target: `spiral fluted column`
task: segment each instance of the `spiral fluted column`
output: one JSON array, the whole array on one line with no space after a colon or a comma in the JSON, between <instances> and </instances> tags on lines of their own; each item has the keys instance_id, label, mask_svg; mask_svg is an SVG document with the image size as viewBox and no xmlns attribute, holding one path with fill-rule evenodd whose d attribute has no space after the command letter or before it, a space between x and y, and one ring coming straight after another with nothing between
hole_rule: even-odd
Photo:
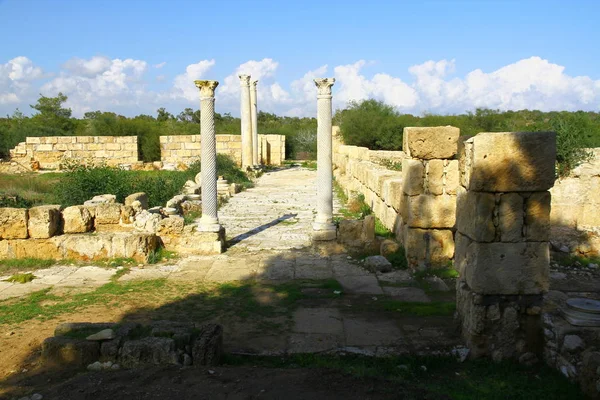
<instances>
[{"instance_id":1,"label":"spiral fluted column","mask_svg":"<svg viewBox=\"0 0 600 400\"><path fill-rule=\"evenodd\" d=\"M314 80L318 90L317 101L317 120L318 124L317 135L317 213L313 227L313 238L317 240L332 240L336 238L336 227L333 221L333 182L332 159L332 98L331 89L335 81L335 78L319 78Z\"/></svg>"},{"instance_id":2,"label":"spiral fluted column","mask_svg":"<svg viewBox=\"0 0 600 400\"><path fill-rule=\"evenodd\" d=\"M250 101L250 75L243 75L239 75L241 90L241 125L242 147L242 167L245 171L248 168L253 166L253 154L252 131L251 106Z\"/></svg>"},{"instance_id":3,"label":"spiral fluted column","mask_svg":"<svg viewBox=\"0 0 600 400\"><path fill-rule=\"evenodd\" d=\"M202 215L199 226L199 230L206 232L219 232L221 228L218 218L217 182L216 144L214 118L214 108L215 99L214 95L215 89L218 85L218 81L198 80L194 83L200 90L200 113L201 119L200 123L201 143L201 172L202 180L201 184L202 210Z\"/></svg>"}]
</instances>

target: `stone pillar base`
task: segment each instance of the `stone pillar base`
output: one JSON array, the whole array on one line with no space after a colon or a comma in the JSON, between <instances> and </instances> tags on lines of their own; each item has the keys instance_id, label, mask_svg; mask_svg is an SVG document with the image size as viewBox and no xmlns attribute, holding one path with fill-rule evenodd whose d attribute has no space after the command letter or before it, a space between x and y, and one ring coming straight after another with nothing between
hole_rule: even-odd
<instances>
[{"instance_id":1,"label":"stone pillar base","mask_svg":"<svg viewBox=\"0 0 600 400\"><path fill-rule=\"evenodd\" d=\"M211 231L201 230L200 225L197 230L190 238L189 242L192 246L193 250L193 254L210 255L223 253L226 248L226 233L224 227L220 226L217 231Z\"/></svg>"},{"instance_id":2,"label":"stone pillar base","mask_svg":"<svg viewBox=\"0 0 600 400\"><path fill-rule=\"evenodd\" d=\"M322 226L322 224L315 223L313 226L312 239L314 241L329 241L336 240L337 236L337 229L335 225L326 226Z\"/></svg>"},{"instance_id":3,"label":"stone pillar base","mask_svg":"<svg viewBox=\"0 0 600 400\"><path fill-rule=\"evenodd\" d=\"M541 317L541 308L543 300L543 295L492 295L480 294L472 291L464 281L457 281L457 312L461 325L462 336L470 350L470 357L475 358L487 356L491 356L494 361L499 361L512 358L517 359L534 356L540 359L543 349L543 327Z\"/></svg>"}]
</instances>

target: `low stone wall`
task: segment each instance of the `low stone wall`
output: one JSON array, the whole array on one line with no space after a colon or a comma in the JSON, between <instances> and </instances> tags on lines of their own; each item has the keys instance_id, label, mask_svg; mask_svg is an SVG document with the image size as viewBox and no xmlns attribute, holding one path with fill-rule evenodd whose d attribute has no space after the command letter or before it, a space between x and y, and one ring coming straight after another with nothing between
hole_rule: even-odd
<instances>
[{"instance_id":1,"label":"low stone wall","mask_svg":"<svg viewBox=\"0 0 600 400\"><path fill-rule=\"evenodd\" d=\"M39 168L46 169L58 169L63 158L93 159L97 161L103 161L110 166L128 165L138 161L137 136L65 136L63 137L27 137L25 142L19 143L14 149L10 150L11 159L28 166L33 162L39 163Z\"/></svg>"},{"instance_id":2,"label":"low stone wall","mask_svg":"<svg viewBox=\"0 0 600 400\"><path fill-rule=\"evenodd\" d=\"M178 165L179 163L190 164L198 160L201 154L201 135L177 135L175 136L160 136L161 161L165 164L171 164ZM285 136L281 135L259 135L259 157L262 163L268 165L282 165L285 158ZM217 153L229 155L240 166L242 162L242 150L241 135L216 135L216 145Z\"/></svg>"}]
</instances>

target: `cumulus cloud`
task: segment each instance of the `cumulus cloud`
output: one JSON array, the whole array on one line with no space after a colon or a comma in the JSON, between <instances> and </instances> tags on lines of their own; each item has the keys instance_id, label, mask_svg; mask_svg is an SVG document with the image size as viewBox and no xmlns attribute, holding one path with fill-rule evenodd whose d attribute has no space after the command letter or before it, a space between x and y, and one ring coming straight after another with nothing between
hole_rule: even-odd
<instances>
[{"instance_id":1,"label":"cumulus cloud","mask_svg":"<svg viewBox=\"0 0 600 400\"><path fill-rule=\"evenodd\" d=\"M153 93L146 91L143 76L147 68L147 64L144 60L124 59L105 59L101 57L93 57L88 60L72 59L64 65L64 69L59 75L42 86L41 90L44 95L54 96L59 92L66 94L69 98L66 106L71 107L75 115L80 115L87 111L96 110L117 110L121 107L135 107L144 102L152 102Z\"/></svg>"},{"instance_id":2,"label":"cumulus cloud","mask_svg":"<svg viewBox=\"0 0 600 400\"><path fill-rule=\"evenodd\" d=\"M190 101L198 100L198 90L195 86L193 81L205 78L205 74L215 65L215 59L211 60L203 60L197 63L188 65L184 73L176 76L174 80L174 89L171 95L172 98L183 98Z\"/></svg>"},{"instance_id":3,"label":"cumulus cloud","mask_svg":"<svg viewBox=\"0 0 600 400\"><path fill-rule=\"evenodd\" d=\"M12 59L4 64L0 64L0 104L16 104L20 102L33 91L32 85L33 81L43 78L44 76L43 70L39 67L34 65L31 60L24 56L20 56Z\"/></svg>"},{"instance_id":4,"label":"cumulus cloud","mask_svg":"<svg viewBox=\"0 0 600 400\"><path fill-rule=\"evenodd\" d=\"M159 69L163 67L168 63L166 62L162 62L157 64L156 65L155 63L154 68Z\"/></svg>"}]
</instances>

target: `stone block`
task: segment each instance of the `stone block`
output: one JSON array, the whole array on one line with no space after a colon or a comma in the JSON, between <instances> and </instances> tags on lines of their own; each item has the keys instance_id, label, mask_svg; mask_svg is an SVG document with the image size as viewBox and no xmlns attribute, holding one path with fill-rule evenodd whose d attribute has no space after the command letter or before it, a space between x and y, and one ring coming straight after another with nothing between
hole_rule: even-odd
<instances>
[{"instance_id":1,"label":"stone block","mask_svg":"<svg viewBox=\"0 0 600 400\"><path fill-rule=\"evenodd\" d=\"M548 241L550 232L551 193L546 191L544 192L535 192L525 199L525 227L524 231L526 241ZM594 214L599 214L598 209L594 210Z\"/></svg>"},{"instance_id":2,"label":"stone block","mask_svg":"<svg viewBox=\"0 0 600 400\"><path fill-rule=\"evenodd\" d=\"M448 160L445 169L445 190L447 194L456 194L456 191L460 183L459 180L460 175L459 174L459 160Z\"/></svg>"},{"instance_id":3,"label":"stone block","mask_svg":"<svg viewBox=\"0 0 600 400\"><path fill-rule=\"evenodd\" d=\"M476 192L466 190L460 185L457 192L456 221L456 227L458 231L472 239L481 242L491 242L495 240L496 230L494 223L495 195L490 193Z\"/></svg>"},{"instance_id":4,"label":"stone block","mask_svg":"<svg viewBox=\"0 0 600 400\"><path fill-rule=\"evenodd\" d=\"M500 202L498 208L498 218L499 220L498 227L500 235L500 240L503 242L518 242L523 240L524 205L523 198L517 193L505 193L500 196Z\"/></svg>"},{"instance_id":5,"label":"stone block","mask_svg":"<svg viewBox=\"0 0 600 400\"><path fill-rule=\"evenodd\" d=\"M502 133L481 133L467 140L465 144L466 149L464 169L466 188L471 190L493 192L545 191L553 186L555 177L556 143L556 134L552 132L504 132Z\"/></svg>"},{"instance_id":6,"label":"stone block","mask_svg":"<svg viewBox=\"0 0 600 400\"><path fill-rule=\"evenodd\" d=\"M375 240L375 215L369 215L365 216L362 222L361 240L366 244Z\"/></svg>"},{"instance_id":7,"label":"stone block","mask_svg":"<svg viewBox=\"0 0 600 400\"><path fill-rule=\"evenodd\" d=\"M192 355L194 366L213 366L219 364L223 351L223 329L221 325L213 324L207 324L201 326L195 340L192 345Z\"/></svg>"},{"instance_id":8,"label":"stone block","mask_svg":"<svg viewBox=\"0 0 600 400\"><path fill-rule=\"evenodd\" d=\"M130 195L126 197L124 202L125 206L131 206L134 201L139 201L143 210L148 208L148 196L143 192L139 192Z\"/></svg>"},{"instance_id":9,"label":"stone block","mask_svg":"<svg viewBox=\"0 0 600 400\"><path fill-rule=\"evenodd\" d=\"M472 242L466 246L464 257L461 262L465 280L471 289L477 293L484 294L540 294L546 292L549 287L549 246L547 242L492 243L484 243Z\"/></svg>"},{"instance_id":10,"label":"stone block","mask_svg":"<svg viewBox=\"0 0 600 400\"><path fill-rule=\"evenodd\" d=\"M383 240L380 246L380 255L386 257L397 252L400 248L401 245L397 242L393 240L387 239Z\"/></svg>"},{"instance_id":11,"label":"stone block","mask_svg":"<svg viewBox=\"0 0 600 400\"><path fill-rule=\"evenodd\" d=\"M121 216L121 209L122 205L118 203L109 203L105 204L99 204L95 206L95 225L110 224L119 224Z\"/></svg>"},{"instance_id":12,"label":"stone block","mask_svg":"<svg viewBox=\"0 0 600 400\"><path fill-rule=\"evenodd\" d=\"M64 209L62 214L64 223L63 229L64 233L82 233L89 232L93 227L93 216L90 212L87 207L83 206L72 206Z\"/></svg>"},{"instance_id":13,"label":"stone block","mask_svg":"<svg viewBox=\"0 0 600 400\"><path fill-rule=\"evenodd\" d=\"M19 208L0 208L0 239L26 239L28 236L28 231L27 227L28 223L28 210Z\"/></svg>"},{"instance_id":14,"label":"stone block","mask_svg":"<svg viewBox=\"0 0 600 400\"><path fill-rule=\"evenodd\" d=\"M61 336L46 338L42 344L41 356L43 364L54 366L59 366L84 367L98 360L100 355L100 344L97 342L88 341L84 339L79 339Z\"/></svg>"},{"instance_id":15,"label":"stone block","mask_svg":"<svg viewBox=\"0 0 600 400\"><path fill-rule=\"evenodd\" d=\"M403 151L410 157L422 159L444 159L453 158L457 153L457 144L460 133L459 128L448 126L441 126L437 127L410 127L404 128L403 137Z\"/></svg>"},{"instance_id":16,"label":"stone block","mask_svg":"<svg viewBox=\"0 0 600 400\"><path fill-rule=\"evenodd\" d=\"M405 221L409 227L432 228L450 228L454 227L456 219L456 196L444 195L439 196L424 194L425 195L411 196L407 197L408 203L408 219Z\"/></svg>"},{"instance_id":17,"label":"stone block","mask_svg":"<svg viewBox=\"0 0 600 400\"><path fill-rule=\"evenodd\" d=\"M466 267L467 257L467 250L470 245L473 241L468 237L457 231L455 235L455 245L454 264L454 268L459 272L460 276L464 276L464 271Z\"/></svg>"},{"instance_id":18,"label":"stone block","mask_svg":"<svg viewBox=\"0 0 600 400\"><path fill-rule=\"evenodd\" d=\"M31 238L49 238L55 235L60 229L61 220L60 205L48 205L44 206L33 207L29 210L28 229L28 233Z\"/></svg>"},{"instance_id":19,"label":"stone block","mask_svg":"<svg viewBox=\"0 0 600 400\"><path fill-rule=\"evenodd\" d=\"M436 159L426 162L426 172L427 188L430 194L439 195L443 194L444 188L444 160Z\"/></svg>"},{"instance_id":20,"label":"stone block","mask_svg":"<svg viewBox=\"0 0 600 400\"><path fill-rule=\"evenodd\" d=\"M425 169L423 163L418 160L408 159L404 159L402 163L403 181L403 190L405 194L412 195L417 195L423 193L424 180L424 173Z\"/></svg>"},{"instance_id":21,"label":"stone block","mask_svg":"<svg viewBox=\"0 0 600 400\"><path fill-rule=\"evenodd\" d=\"M162 219L158 224L157 230L156 234L160 236L169 235L177 235L183 233L184 224L184 220L182 217L172 216L171 217Z\"/></svg>"},{"instance_id":22,"label":"stone block","mask_svg":"<svg viewBox=\"0 0 600 400\"><path fill-rule=\"evenodd\" d=\"M429 229L409 228L405 226L403 234L403 242L405 247L407 260L412 267L426 268L440 266L438 267L446 266L449 260L451 260L454 254L454 241L452 231L448 229L441 230Z\"/></svg>"},{"instance_id":23,"label":"stone block","mask_svg":"<svg viewBox=\"0 0 600 400\"><path fill-rule=\"evenodd\" d=\"M133 368L145 366L177 364L178 358L175 347L174 339L162 337L147 337L137 340L125 341L120 352L120 362L124 367Z\"/></svg>"}]
</instances>

